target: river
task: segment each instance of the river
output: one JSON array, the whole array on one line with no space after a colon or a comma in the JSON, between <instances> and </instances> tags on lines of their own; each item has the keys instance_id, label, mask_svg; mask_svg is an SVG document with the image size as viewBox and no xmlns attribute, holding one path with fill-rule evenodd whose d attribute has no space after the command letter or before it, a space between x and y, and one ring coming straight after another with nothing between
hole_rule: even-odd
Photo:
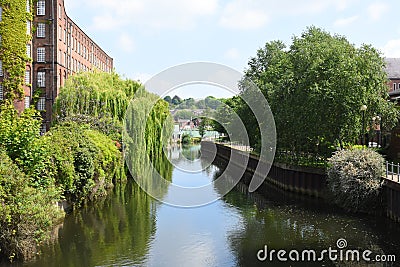
<instances>
[{"instance_id":1,"label":"river","mask_svg":"<svg viewBox=\"0 0 400 267\"><path fill-rule=\"evenodd\" d=\"M370 250L375 254L395 255L400 257L400 226L387 219L348 214L340 211L319 199L301 197L284 192L272 186L267 186L260 192L249 194L245 185L240 183L229 193L211 204L196 208L178 208L164 204L149 197L133 182L115 187L106 198L86 206L67 215L63 224L55 234L55 239L42 247L41 253L35 260L14 266L42 267L47 266L71 267L80 266L232 266L365 266L365 262L354 264L338 260L334 262L326 258L318 262L281 261L277 259L260 261L256 254L267 246L267 250L297 250L301 252L306 249L319 252L330 247L337 249L337 240L345 239L348 249ZM202 171L189 173L174 167L172 173L172 182L184 186L198 186L213 182L223 168L223 163L217 162ZM196 165L202 164L199 145L175 149L173 162ZM211 188L213 194L219 195L218 188ZM378 265L372 266L396 266L396 264ZM266 253L261 251L261 257Z\"/></svg>"}]
</instances>

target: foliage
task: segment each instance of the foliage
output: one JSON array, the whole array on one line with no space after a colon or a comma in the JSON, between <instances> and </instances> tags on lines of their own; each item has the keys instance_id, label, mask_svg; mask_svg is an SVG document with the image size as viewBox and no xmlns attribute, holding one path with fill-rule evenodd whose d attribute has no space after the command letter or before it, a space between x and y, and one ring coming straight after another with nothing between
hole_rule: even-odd
<instances>
[{"instance_id":1,"label":"foliage","mask_svg":"<svg viewBox=\"0 0 400 267\"><path fill-rule=\"evenodd\" d=\"M382 185L382 177L384 173L384 160L382 156L373 150L367 149L350 149L348 150L341 150L337 152L329 159L328 178L328 186L334 197L334 201L339 205L344 208L351 211L370 212L374 212L379 207Z\"/></svg>"},{"instance_id":2,"label":"foliage","mask_svg":"<svg viewBox=\"0 0 400 267\"><path fill-rule=\"evenodd\" d=\"M53 185L46 188L35 188L29 185L29 177L24 174L12 161L7 155L4 149L0 147L0 254L6 257L11 261L15 259L28 258L32 256L36 253L36 247L48 237L49 232L57 221L63 218L64 212L58 209L56 202L60 197L59 191Z\"/></svg>"},{"instance_id":3,"label":"foliage","mask_svg":"<svg viewBox=\"0 0 400 267\"><path fill-rule=\"evenodd\" d=\"M80 116L89 116L101 119L105 118L117 121L122 122L125 116L125 112L132 98L141 85L135 81L129 80L122 80L116 73L94 72L82 72L71 77L66 81L65 86L61 89L56 101L54 114L57 121L61 121L66 118Z\"/></svg>"},{"instance_id":4,"label":"foliage","mask_svg":"<svg viewBox=\"0 0 400 267\"><path fill-rule=\"evenodd\" d=\"M92 199L106 194L106 189L112 186L112 180L125 180L126 178L123 166L122 155L115 143L107 136L95 130L91 129L86 125L80 125L71 122L55 126L48 132L44 138L48 144L59 144L53 147L52 154L52 160L54 164L55 171L54 175L56 184L62 188L67 199L76 203L80 203L88 198Z\"/></svg>"},{"instance_id":5,"label":"foliage","mask_svg":"<svg viewBox=\"0 0 400 267\"><path fill-rule=\"evenodd\" d=\"M205 117L201 117L201 121L198 127L198 129L199 133L202 139L205 134L207 130L208 125L209 127L210 121L212 119L209 119Z\"/></svg>"},{"instance_id":6,"label":"foliage","mask_svg":"<svg viewBox=\"0 0 400 267\"><path fill-rule=\"evenodd\" d=\"M170 104L173 108L180 109L205 109L210 108L208 109L216 110L221 104L222 99L216 99L216 98L212 96L208 96L204 99L196 100L192 98L182 99L178 96L176 95L172 98L169 96L164 97L164 100Z\"/></svg>"},{"instance_id":7,"label":"foliage","mask_svg":"<svg viewBox=\"0 0 400 267\"><path fill-rule=\"evenodd\" d=\"M53 184L52 171L49 152L51 144L46 144L40 137L39 133L40 131L41 119L37 111L30 109L26 109L20 116L11 103L7 103L0 106L0 142L5 149L8 155L21 169L31 180L31 185L46 187Z\"/></svg>"},{"instance_id":8,"label":"foliage","mask_svg":"<svg viewBox=\"0 0 400 267\"><path fill-rule=\"evenodd\" d=\"M192 139L190 135L188 134L183 134L181 138L181 143L184 144L190 144L192 141Z\"/></svg>"},{"instance_id":9,"label":"foliage","mask_svg":"<svg viewBox=\"0 0 400 267\"><path fill-rule=\"evenodd\" d=\"M173 122L169 111L169 107L167 102L160 100L158 96L150 93L141 88L136 94L127 111L124 128L123 140L125 147L124 151L127 165L130 170L132 175L139 184L141 188L143 188L153 196L157 196L162 197L168 188L165 184L160 184L152 178L155 171L165 179L162 180L170 181L172 174L172 165L166 158L163 148L169 143L173 128Z\"/></svg>"},{"instance_id":10,"label":"foliage","mask_svg":"<svg viewBox=\"0 0 400 267\"><path fill-rule=\"evenodd\" d=\"M280 41L267 42L263 48L257 50L257 55L248 62L249 67L245 73L245 78L251 79L260 89L268 100L274 115L277 131L277 147L297 153L302 152L319 154L329 156L338 146L343 147L345 143L351 143L359 137L362 129L362 114L359 107L364 104L368 106L365 117L370 118L378 114L383 118L383 130L389 131L396 123L398 114L393 104L388 102L387 76L384 70L384 60L376 49L367 45L357 48L342 36L332 35L316 27L310 27L300 36L294 36L289 49ZM250 109L241 99L235 101L234 109L244 121L246 128L249 132L250 144L256 149L259 142L259 130L253 125L258 125ZM245 80L241 83L242 94L246 94L247 89Z\"/></svg>"},{"instance_id":11,"label":"foliage","mask_svg":"<svg viewBox=\"0 0 400 267\"><path fill-rule=\"evenodd\" d=\"M4 78L2 83L5 89L6 97L11 100L18 99L23 99L24 93L23 86L26 63L30 60L26 53L26 44L30 41L31 36L27 34L27 21L32 21L34 15L30 12L27 12L27 0L0 0L0 5L3 9L2 19L0 22L0 34L1 38L0 57L3 63L3 69L5 69ZM30 7L32 7L32 1L29 0Z\"/></svg>"},{"instance_id":12,"label":"foliage","mask_svg":"<svg viewBox=\"0 0 400 267\"><path fill-rule=\"evenodd\" d=\"M193 111L185 109L181 110L177 110L174 114L173 116L175 120L182 119L190 120L191 119L194 117L195 117Z\"/></svg>"}]
</instances>

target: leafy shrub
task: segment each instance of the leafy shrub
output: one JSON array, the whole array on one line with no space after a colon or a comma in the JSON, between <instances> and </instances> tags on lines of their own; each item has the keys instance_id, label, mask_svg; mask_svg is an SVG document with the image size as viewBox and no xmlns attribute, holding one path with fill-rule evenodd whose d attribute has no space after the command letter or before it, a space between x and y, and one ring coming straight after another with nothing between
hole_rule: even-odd
<instances>
[{"instance_id":1,"label":"leafy shrub","mask_svg":"<svg viewBox=\"0 0 400 267\"><path fill-rule=\"evenodd\" d=\"M55 126L46 134L45 139L48 144L58 144L54 146L51 154L54 170L54 175L56 184L61 186L67 199L78 204L88 198L91 199L95 198L106 193L105 189L112 186L112 179L123 180L126 178L123 168L122 154L119 150L115 142L105 135L95 130L90 129L89 125L79 125L73 122L69 122Z\"/></svg>"},{"instance_id":2,"label":"leafy shrub","mask_svg":"<svg viewBox=\"0 0 400 267\"><path fill-rule=\"evenodd\" d=\"M329 159L328 176L328 186L334 197L334 202L349 211L370 212L374 212L380 205L380 201L382 185L382 177L384 173L384 160L382 156L376 152L369 149L352 149L348 150L341 150L337 152Z\"/></svg>"},{"instance_id":3,"label":"leafy shrub","mask_svg":"<svg viewBox=\"0 0 400 267\"><path fill-rule=\"evenodd\" d=\"M51 147L42 141L39 134L40 130L41 120L42 120L37 112L31 109L26 109L22 114L18 115L18 113L11 104L6 104L0 106L0 143L5 149L7 154L30 179L31 184L37 187L42 186L46 187L53 184L52 175L53 168L51 168L49 151Z\"/></svg>"},{"instance_id":4,"label":"leafy shrub","mask_svg":"<svg viewBox=\"0 0 400 267\"><path fill-rule=\"evenodd\" d=\"M186 144L190 144L192 141L192 139L190 135L188 134L183 134L181 139L181 143Z\"/></svg>"},{"instance_id":5,"label":"leafy shrub","mask_svg":"<svg viewBox=\"0 0 400 267\"><path fill-rule=\"evenodd\" d=\"M15 259L28 258L32 256L36 252L37 246L48 237L48 234L55 222L63 218L64 212L58 209L56 203L60 197L60 191L53 186L49 186L45 189L35 188L29 185L29 179L12 161L7 155L4 149L0 148L0 254L6 257L11 261Z\"/></svg>"}]
</instances>

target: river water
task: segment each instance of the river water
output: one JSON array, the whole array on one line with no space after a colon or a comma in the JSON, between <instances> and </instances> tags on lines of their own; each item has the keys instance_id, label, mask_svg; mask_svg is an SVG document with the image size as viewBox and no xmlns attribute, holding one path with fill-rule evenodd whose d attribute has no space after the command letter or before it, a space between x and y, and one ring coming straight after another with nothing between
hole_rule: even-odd
<instances>
[{"instance_id":1,"label":"river water","mask_svg":"<svg viewBox=\"0 0 400 267\"><path fill-rule=\"evenodd\" d=\"M191 267L204 266L365 266L366 262L354 263L337 260L332 262L325 254L324 259L318 262L279 261L275 256L272 262L268 259L261 261L257 258L257 254L262 248L291 251L314 250L318 253L328 248L337 249L337 239L346 239L348 249L371 250L375 254L395 255L400 263L400 226L386 219L347 214L337 210L321 200L301 197L284 192L272 186L267 186L257 193L249 194L245 185L240 183L230 193L211 204L196 208L179 208L166 205L149 197L133 181L124 185L116 186L106 198L67 215L63 224L55 235L55 240L42 247L42 253L35 260L13 266L58 266L62 267L83 266L187 266ZM172 182L184 186L198 186L213 182L223 169L223 163L218 162L199 172L189 173L174 167L172 174ZM198 146L192 146L173 150L173 162L197 165L202 163ZM398 266L394 263L377 264L369 266ZM219 195L218 188L213 188L213 194ZM259 256L264 256L264 251Z\"/></svg>"}]
</instances>

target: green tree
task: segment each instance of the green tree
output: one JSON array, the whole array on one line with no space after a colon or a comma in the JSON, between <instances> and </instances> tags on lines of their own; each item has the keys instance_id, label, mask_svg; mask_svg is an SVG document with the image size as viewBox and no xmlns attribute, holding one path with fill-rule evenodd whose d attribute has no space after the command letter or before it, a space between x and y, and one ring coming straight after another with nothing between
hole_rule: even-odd
<instances>
[{"instance_id":1,"label":"green tree","mask_svg":"<svg viewBox=\"0 0 400 267\"><path fill-rule=\"evenodd\" d=\"M176 95L172 98L172 102L174 105L178 105L182 103L182 99L178 96Z\"/></svg>"},{"instance_id":2,"label":"green tree","mask_svg":"<svg viewBox=\"0 0 400 267\"><path fill-rule=\"evenodd\" d=\"M203 138L207 130L207 128L209 124L209 120L205 117L201 117L201 121L198 127L199 135L200 133L201 138Z\"/></svg>"},{"instance_id":3,"label":"green tree","mask_svg":"<svg viewBox=\"0 0 400 267\"><path fill-rule=\"evenodd\" d=\"M249 61L249 67L245 73L245 77L254 81L265 95L271 106L276 121L278 147L300 152L313 152L330 154L332 148L354 142L360 135L362 124L362 114L360 110L361 105L365 104L369 107L365 115L368 119L378 114L383 117L385 122L384 128L388 130L397 122L397 112L393 104L388 102L387 76L384 70L384 60L376 49L367 45L357 48L343 36L333 35L321 29L314 27L310 27L300 35L293 37L292 42L288 50L281 41L268 42L263 49L258 50L257 55ZM242 102L239 106L239 115L244 119L246 126L254 127L254 118ZM259 142L258 133L250 134L251 144ZM246 93L246 86L242 86L243 94Z\"/></svg>"},{"instance_id":4,"label":"green tree","mask_svg":"<svg viewBox=\"0 0 400 267\"><path fill-rule=\"evenodd\" d=\"M170 96L166 96L165 98L164 96L164 101L168 102L170 105L172 102L172 98Z\"/></svg>"}]
</instances>

